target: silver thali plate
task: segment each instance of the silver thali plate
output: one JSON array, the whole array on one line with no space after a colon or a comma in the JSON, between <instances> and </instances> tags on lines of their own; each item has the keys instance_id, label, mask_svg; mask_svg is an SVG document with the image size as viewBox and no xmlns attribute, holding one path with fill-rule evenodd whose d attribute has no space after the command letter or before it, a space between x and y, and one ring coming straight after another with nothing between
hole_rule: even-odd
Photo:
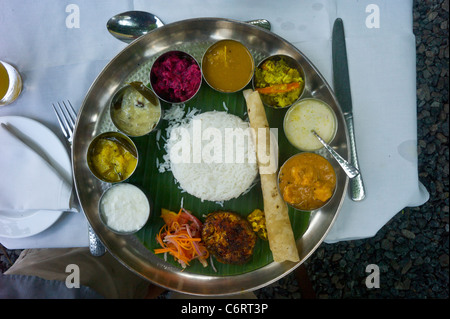
<instances>
[{"instance_id":1,"label":"silver thali plate","mask_svg":"<svg viewBox=\"0 0 450 319\"><path fill-rule=\"evenodd\" d=\"M301 52L288 42L272 32L245 23L227 19L207 18L200 18L176 22L157 29L133 42L112 59L99 75L90 88L83 102L78 116L73 143L73 169L76 189L85 214L93 229L111 254L124 265L132 271L152 282L168 289L195 295L230 295L258 289L270 284L289 274L309 257L323 241L334 222L345 198L348 179L336 163L325 153L319 153L331 160L337 175L337 190L330 203L323 208L312 213L307 231L296 241L300 257L299 263L286 262L280 263L272 262L265 266L250 272L232 276L210 276L192 273L174 266L156 256L133 235L126 236L114 234L101 223L98 212L98 202L102 194L110 185L99 181L90 173L86 160L86 154L90 141L97 135L103 132L115 129L109 117L108 109L111 98L116 91L128 81L135 80L148 80L148 70L155 59L163 52L176 49L188 52L200 61L205 48L216 41L223 39L234 39L240 41L250 49L256 64L267 56L275 54L285 54L297 59L305 70L306 86L302 98L313 97L323 100L331 106L337 115L338 131L331 145L345 158L349 158L348 141L348 134L342 112L330 87L317 69Z\"/></svg>"}]
</instances>

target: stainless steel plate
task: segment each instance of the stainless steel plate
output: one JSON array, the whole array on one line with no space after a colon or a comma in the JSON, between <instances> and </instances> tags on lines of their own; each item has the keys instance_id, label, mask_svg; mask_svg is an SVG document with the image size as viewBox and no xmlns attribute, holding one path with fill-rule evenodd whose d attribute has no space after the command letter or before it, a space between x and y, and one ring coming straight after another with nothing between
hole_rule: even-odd
<instances>
[{"instance_id":1,"label":"stainless steel plate","mask_svg":"<svg viewBox=\"0 0 450 319\"><path fill-rule=\"evenodd\" d=\"M167 50L180 49L190 53L200 61L204 50L212 43L221 39L231 38L240 41L248 47L254 56L255 63L272 54L284 54L292 56L302 64L306 79L304 98L313 97L321 99L330 105L337 114L338 124L338 131L332 145L344 158L349 158L347 132L342 113L331 89L319 72L301 52L285 40L270 32L248 24L231 20L211 18L202 18L186 20L167 25L140 38L128 46L113 59L103 70L92 85L84 100L78 117L73 146L73 167L77 192L84 211L89 222L110 253L132 271L153 282L168 289L196 295L228 295L258 289L278 280L292 271L308 258L322 242L335 220L346 194L348 179L336 163L330 159L336 170L338 182L336 194L328 205L312 214L308 228L297 242L301 261L297 263L288 262L272 263L251 272L233 276L210 276L195 274L177 268L157 257L134 236L122 236L112 233L101 223L98 213L98 202L103 191L110 186L99 181L91 174L86 162L86 151L92 138L102 132L114 129L107 111L111 97L127 80L148 80L148 71L156 57ZM329 158L325 150L321 155Z\"/></svg>"}]
</instances>

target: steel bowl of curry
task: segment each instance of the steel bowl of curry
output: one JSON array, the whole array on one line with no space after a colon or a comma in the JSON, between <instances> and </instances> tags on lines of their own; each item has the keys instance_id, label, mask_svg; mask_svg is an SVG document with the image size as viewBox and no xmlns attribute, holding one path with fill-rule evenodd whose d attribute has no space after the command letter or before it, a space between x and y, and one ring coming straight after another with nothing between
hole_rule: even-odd
<instances>
[{"instance_id":1,"label":"steel bowl of curry","mask_svg":"<svg viewBox=\"0 0 450 319\"><path fill-rule=\"evenodd\" d=\"M245 45L238 41L229 39L225 39L217 42L210 46L205 52L202 59L202 73L206 83L211 87L219 92L228 93L238 92L249 84L253 76L254 70L254 60L252 54Z\"/></svg>"},{"instance_id":2,"label":"steel bowl of curry","mask_svg":"<svg viewBox=\"0 0 450 319\"><path fill-rule=\"evenodd\" d=\"M109 183L117 183L127 180L134 172L137 166L138 160L138 152L134 143L129 137L122 133L118 132L106 132L98 135L91 141L86 154L87 162L89 168L92 174L101 181Z\"/></svg>"},{"instance_id":3,"label":"steel bowl of curry","mask_svg":"<svg viewBox=\"0 0 450 319\"><path fill-rule=\"evenodd\" d=\"M300 99L304 91L305 85L305 74L302 67L298 61L287 55L283 55L279 54L270 56L260 62L257 67L252 81L254 90L258 91L264 104L271 107L279 109L286 109Z\"/></svg>"},{"instance_id":4,"label":"steel bowl of curry","mask_svg":"<svg viewBox=\"0 0 450 319\"><path fill-rule=\"evenodd\" d=\"M278 187L281 195L286 203L297 210L304 211L312 211L320 208L327 204L334 195L336 188L336 175L333 167L329 161L322 156L314 153L304 152L291 156L281 167L278 174Z\"/></svg>"},{"instance_id":5,"label":"steel bowl of curry","mask_svg":"<svg viewBox=\"0 0 450 319\"><path fill-rule=\"evenodd\" d=\"M162 110L160 102L156 95L146 86L141 82L132 82L127 84L117 91L112 98L110 108L110 116L113 123L117 129L129 136L136 137L145 135L155 130L160 122L162 115Z\"/></svg>"}]
</instances>

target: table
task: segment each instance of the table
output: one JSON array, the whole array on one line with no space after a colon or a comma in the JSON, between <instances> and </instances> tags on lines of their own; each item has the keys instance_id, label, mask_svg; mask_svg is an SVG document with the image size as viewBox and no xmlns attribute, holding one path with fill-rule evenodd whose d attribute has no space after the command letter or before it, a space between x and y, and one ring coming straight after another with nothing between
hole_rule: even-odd
<instances>
[{"instance_id":1,"label":"table","mask_svg":"<svg viewBox=\"0 0 450 319\"><path fill-rule=\"evenodd\" d=\"M415 40L412 30L412 0L404 0L392 2L379 0L351 2L318 0L313 2L300 2L293 0L282 0L274 7L273 2L265 0L259 2L231 0L186 1L176 0L149 4L144 1L114 2L103 0L93 2L88 0L66 1L47 0L39 2L24 0L19 3L11 0L1 0L0 25L9 31L0 33L0 59L16 66L24 78L24 88L20 98L11 105L0 108L0 116L16 115L28 117L43 123L63 139L51 106L55 101L70 100L78 110L91 83L112 58L127 46L109 34L105 27L108 19L115 14L130 10L142 10L157 14L165 24L194 17L221 17L244 21L263 17L271 22L272 31L289 41L303 52L316 66L328 82L332 85L331 32L334 19L341 16L345 27L354 112L355 130L361 169L367 189L366 200L356 203L346 198L336 222L325 239L327 243L372 237L388 221L404 207L421 205L428 200L428 192L418 180L417 167ZM83 214L65 213L57 222L44 232L27 238L0 238L0 242L8 249L67 247L88 246L87 222Z\"/></svg>"}]
</instances>

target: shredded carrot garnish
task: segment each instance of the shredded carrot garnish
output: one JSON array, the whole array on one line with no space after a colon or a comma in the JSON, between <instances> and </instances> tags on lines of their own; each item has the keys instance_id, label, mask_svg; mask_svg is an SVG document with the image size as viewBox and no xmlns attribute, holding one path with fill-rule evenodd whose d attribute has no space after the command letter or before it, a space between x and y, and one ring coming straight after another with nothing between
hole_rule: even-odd
<instances>
[{"instance_id":1,"label":"shredded carrot garnish","mask_svg":"<svg viewBox=\"0 0 450 319\"><path fill-rule=\"evenodd\" d=\"M256 89L259 93L264 94L268 94L285 93L291 91L295 89L300 88L300 83L298 82L291 82L293 83L285 84L275 84L268 87L262 88L258 88Z\"/></svg>"},{"instance_id":2,"label":"shredded carrot garnish","mask_svg":"<svg viewBox=\"0 0 450 319\"><path fill-rule=\"evenodd\" d=\"M201 240L200 233L201 235L201 223L192 215L187 211L182 208L176 216L173 212L172 218L168 219L165 219L166 223L160 230L156 238L157 241L162 248L153 250L155 254L168 253L174 257L182 266L184 269L192 260L197 259L206 267L207 265L206 258L209 258L209 253ZM183 221L182 225L177 221ZM163 214L168 213L167 209Z\"/></svg>"}]
</instances>

